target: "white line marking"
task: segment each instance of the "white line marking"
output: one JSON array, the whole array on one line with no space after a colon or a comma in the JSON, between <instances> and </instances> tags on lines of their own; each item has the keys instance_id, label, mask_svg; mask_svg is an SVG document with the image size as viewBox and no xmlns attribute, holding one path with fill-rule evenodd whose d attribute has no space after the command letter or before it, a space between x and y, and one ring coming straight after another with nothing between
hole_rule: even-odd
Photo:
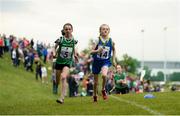
<instances>
[{"instance_id":1,"label":"white line marking","mask_svg":"<svg viewBox=\"0 0 180 116\"><path fill-rule=\"evenodd\" d=\"M135 102L123 99L112 95L110 95L111 97L119 101L124 102L125 102L132 105L140 108L147 111L152 114L157 115L164 115L162 113L155 111L145 106L138 104Z\"/></svg>"}]
</instances>

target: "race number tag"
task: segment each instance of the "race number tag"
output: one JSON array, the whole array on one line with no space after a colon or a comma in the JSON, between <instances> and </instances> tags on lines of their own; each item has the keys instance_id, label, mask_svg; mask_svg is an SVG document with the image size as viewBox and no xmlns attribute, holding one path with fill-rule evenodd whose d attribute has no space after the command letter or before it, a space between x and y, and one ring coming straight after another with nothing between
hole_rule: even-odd
<instances>
[{"instance_id":1,"label":"race number tag","mask_svg":"<svg viewBox=\"0 0 180 116\"><path fill-rule=\"evenodd\" d=\"M97 54L97 57L103 59L108 59L109 57L109 55L110 47L106 46L97 46L104 49L103 50L102 52Z\"/></svg>"},{"instance_id":2,"label":"race number tag","mask_svg":"<svg viewBox=\"0 0 180 116\"><path fill-rule=\"evenodd\" d=\"M71 58L71 55L73 51L73 48L69 47L62 47L61 50L60 57L68 59Z\"/></svg>"}]
</instances>

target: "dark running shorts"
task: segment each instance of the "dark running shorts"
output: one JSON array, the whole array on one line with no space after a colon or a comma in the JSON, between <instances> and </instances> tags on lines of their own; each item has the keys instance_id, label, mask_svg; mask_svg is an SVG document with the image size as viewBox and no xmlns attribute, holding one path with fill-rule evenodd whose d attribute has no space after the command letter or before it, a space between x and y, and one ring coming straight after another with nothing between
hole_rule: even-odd
<instances>
[{"instance_id":1,"label":"dark running shorts","mask_svg":"<svg viewBox=\"0 0 180 116\"><path fill-rule=\"evenodd\" d=\"M56 71L57 70L61 70L66 66L70 68L70 65L66 64L60 64L56 63L55 66Z\"/></svg>"}]
</instances>

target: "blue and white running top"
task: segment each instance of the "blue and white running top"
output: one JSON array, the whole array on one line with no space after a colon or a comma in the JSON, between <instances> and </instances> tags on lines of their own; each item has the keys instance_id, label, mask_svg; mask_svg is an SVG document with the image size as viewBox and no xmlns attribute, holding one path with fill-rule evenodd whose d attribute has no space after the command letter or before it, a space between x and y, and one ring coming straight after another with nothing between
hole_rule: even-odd
<instances>
[{"instance_id":1,"label":"blue and white running top","mask_svg":"<svg viewBox=\"0 0 180 116\"><path fill-rule=\"evenodd\" d=\"M100 53L93 54L93 59L95 60L99 60L103 61L110 60L112 53L112 40L110 37L108 40L104 41L103 40L100 36L99 39L99 40L95 49L96 50L99 48L103 48L103 51Z\"/></svg>"},{"instance_id":2,"label":"blue and white running top","mask_svg":"<svg viewBox=\"0 0 180 116\"><path fill-rule=\"evenodd\" d=\"M97 45L95 49L96 51L99 47L103 48L103 49L101 53L97 53L93 54L93 58L92 69L93 74L99 74L101 70L102 67L105 66L110 67L112 65L111 61L112 49L113 45L112 47L113 43L112 45L112 40L110 37L107 41L103 41L103 39L99 37L99 42L98 40Z\"/></svg>"}]
</instances>

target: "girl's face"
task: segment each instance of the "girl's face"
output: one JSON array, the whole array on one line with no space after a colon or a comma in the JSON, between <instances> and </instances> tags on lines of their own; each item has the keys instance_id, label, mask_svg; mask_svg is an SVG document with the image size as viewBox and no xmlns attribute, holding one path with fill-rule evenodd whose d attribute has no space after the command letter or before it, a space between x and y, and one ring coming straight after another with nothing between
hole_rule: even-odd
<instances>
[{"instance_id":1,"label":"girl's face","mask_svg":"<svg viewBox=\"0 0 180 116\"><path fill-rule=\"evenodd\" d=\"M102 25L100 28L100 35L103 36L108 36L108 35L110 31L110 29L108 25Z\"/></svg>"},{"instance_id":2,"label":"girl's face","mask_svg":"<svg viewBox=\"0 0 180 116\"><path fill-rule=\"evenodd\" d=\"M65 36L71 36L71 35L73 31L72 27L69 25L65 25L64 30Z\"/></svg>"},{"instance_id":3,"label":"girl's face","mask_svg":"<svg viewBox=\"0 0 180 116\"><path fill-rule=\"evenodd\" d=\"M122 73L122 69L120 65L117 65L116 69L118 73Z\"/></svg>"}]
</instances>

